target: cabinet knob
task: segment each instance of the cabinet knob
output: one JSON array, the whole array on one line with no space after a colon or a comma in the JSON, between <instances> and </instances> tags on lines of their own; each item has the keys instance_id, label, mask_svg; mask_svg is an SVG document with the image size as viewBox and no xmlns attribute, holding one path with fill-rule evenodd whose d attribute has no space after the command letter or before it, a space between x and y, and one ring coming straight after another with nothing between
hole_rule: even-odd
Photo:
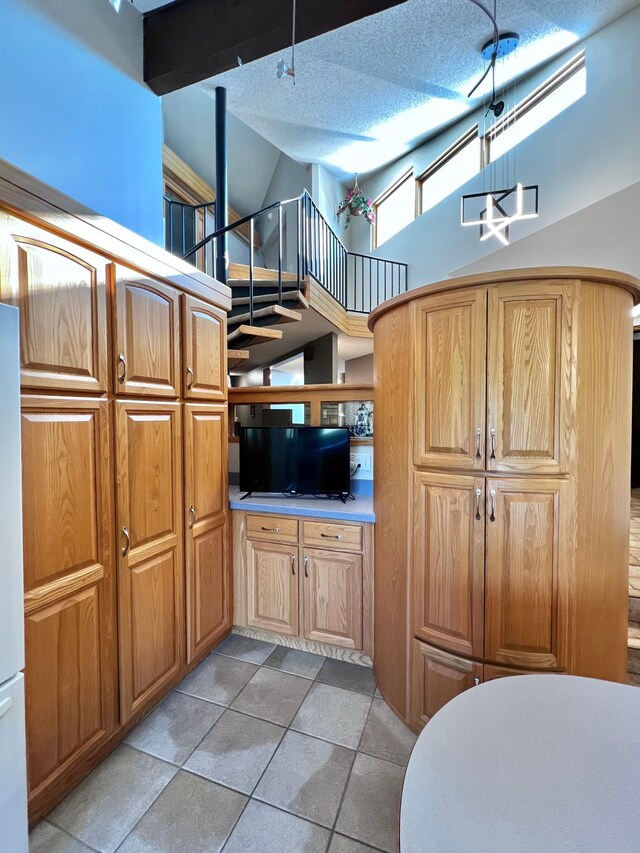
<instances>
[{"instance_id":1,"label":"cabinet knob","mask_svg":"<svg viewBox=\"0 0 640 853\"><path fill-rule=\"evenodd\" d=\"M260 530L266 532L279 533L281 529L277 527L273 528L269 528L262 526Z\"/></svg>"},{"instance_id":2,"label":"cabinet knob","mask_svg":"<svg viewBox=\"0 0 640 853\"><path fill-rule=\"evenodd\" d=\"M341 540L343 535L339 534L335 535L326 534L321 532L320 534L321 538L326 538L330 539Z\"/></svg>"},{"instance_id":3,"label":"cabinet knob","mask_svg":"<svg viewBox=\"0 0 640 853\"><path fill-rule=\"evenodd\" d=\"M308 556L304 556L304 570L305 578L309 578L308 571Z\"/></svg>"},{"instance_id":4,"label":"cabinet knob","mask_svg":"<svg viewBox=\"0 0 640 853\"><path fill-rule=\"evenodd\" d=\"M196 518L196 512L195 508L193 504L192 503L189 507L190 518L189 529L192 529L194 525Z\"/></svg>"},{"instance_id":5,"label":"cabinet knob","mask_svg":"<svg viewBox=\"0 0 640 853\"><path fill-rule=\"evenodd\" d=\"M491 522L495 522L496 518L495 513L495 506L496 490L491 488L490 493L491 508L490 519Z\"/></svg>"},{"instance_id":6,"label":"cabinet knob","mask_svg":"<svg viewBox=\"0 0 640 853\"><path fill-rule=\"evenodd\" d=\"M291 567L292 575L295 576L295 568L296 556L292 552L291 557Z\"/></svg>"},{"instance_id":7,"label":"cabinet knob","mask_svg":"<svg viewBox=\"0 0 640 853\"><path fill-rule=\"evenodd\" d=\"M481 438L482 432L481 428L476 428L476 452L475 459L480 461L481 457Z\"/></svg>"},{"instance_id":8,"label":"cabinet knob","mask_svg":"<svg viewBox=\"0 0 640 853\"><path fill-rule=\"evenodd\" d=\"M491 461L496 459L495 451L496 431L496 428L491 428L490 433L491 450L490 457Z\"/></svg>"},{"instance_id":9,"label":"cabinet knob","mask_svg":"<svg viewBox=\"0 0 640 853\"><path fill-rule=\"evenodd\" d=\"M125 544L122 550L122 557L127 556L130 548L130 535L127 526L122 526L122 534L125 540Z\"/></svg>"},{"instance_id":10,"label":"cabinet knob","mask_svg":"<svg viewBox=\"0 0 640 853\"><path fill-rule=\"evenodd\" d=\"M474 686L478 686L480 683L480 678L477 676L475 676L474 679Z\"/></svg>"},{"instance_id":11,"label":"cabinet knob","mask_svg":"<svg viewBox=\"0 0 640 853\"><path fill-rule=\"evenodd\" d=\"M476 507L475 520L481 520L480 507L480 500L482 492L482 488L475 488L476 502Z\"/></svg>"},{"instance_id":12,"label":"cabinet knob","mask_svg":"<svg viewBox=\"0 0 640 853\"><path fill-rule=\"evenodd\" d=\"M123 369L117 371L117 378L119 383L122 384L125 382L127 371L127 364L126 359L124 353L120 352L117 359L117 367L121 367Z\"/></svg>"},{"instance_id":13,"label":"cabinet knob","mask_svg":"<svg viewBox=\"0 0 640 853\"><path fill-rule=\"evenodd\" d=\"M187 389L191 390L191 389L193 385L193 378L194 374L193 369L189 366L188 366L186 371L187 375L186 381Z\"/></svg>"}]
</instances>

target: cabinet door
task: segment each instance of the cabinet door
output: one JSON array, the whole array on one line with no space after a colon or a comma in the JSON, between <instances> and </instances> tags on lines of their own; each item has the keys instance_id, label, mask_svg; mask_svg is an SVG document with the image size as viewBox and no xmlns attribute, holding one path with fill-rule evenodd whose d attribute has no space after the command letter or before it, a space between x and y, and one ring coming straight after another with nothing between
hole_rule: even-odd
<instances>
[{"instance_id":1,"label":"cabinet door","mask_svg":"<svg viewBox=\"0 0 640 853\"><path fill-rule=\"evenodd\" d=\"M42 398L23 397L22 427L24 576L25 604L27 730L30 802L46 798L47 791L107 740L116 723L117 683L115 621L115 588L113 564L113 501L108 402L89 399Z\"/></svg>"},{"instance_id":2,"label":"cabinet door","mask_svg":"<svg viewBox=\"0 0 640 853\"><path fill-rule=\"evenodd\" d=\"M410 723L417 729L422 728L437 711L461 693L482 681L483 669L482 664L452 655L413 639L412 644L412 676L410 696Z\"/></svg>"},{"instance_id":3,"label":"cabinet door","mask_svg":"<svg viewBox=\"0 0 640 853\"><path fill-rule=\"evenodd\" d=\"M21 382L23 388L99 393L107 391L107 307L106 276L108 265L105 259L16 219L0 214L0 299L20 308Z\"/></svg>"},{"instance_id":4,"label":"cabinet door","mask_svg":"<svg viewBox=\"0 0 640 853\"><path fill-rule=\"evenodd\" d=\"M566 472L569 464L575 371L575 314L577 282L537 282L499 285L489 291L488 336L488 368L487 469L497 471L554 474Z\"/></svg>"},{"instance_id":5,"label":"cabinet door","mask_svg":"<svg viewBox=\"0 0 640 853\"><path fill-rule=\"evenodd\" d=\"M571 545L567 519L566 495L570 484L561 480L523 479L492 479L487 481L486 565L485 570L485 657L488 661L526 669L557 669L565 666L568 635L568 584L570 572Z\"/></svg>"},{"instance_id":6,"label":"cabinet door","mask_svg":"<svg viewBox=\"0 0 640 853\"><path fill-rule=\"evenodd\" d=\"M116 267L114 311L114 350L112 354L114 374L114 387L117 394L128 394L174 398L180 395L180 340L179 295L176 290L152 279L144 278L122 267Z\"/></svg>"},{"instance_id":7,"label":"cabinet door","mask_svg":"<svg viewBox=\"0 0 640 853\"><path fill-rule=\"evenodd\" d=\"M247 625L294 636L299 635L298 570L298 552L296 546L248 540L247 545Z\"/></svg>"},{"instance_id":8,"label":"cabinet door","mask_svg":"<svg viewBox=\"0 0 640 853\"><path fill-rule=\"evenodd\" d=\"M180 671L184 658L184 594L182 548L183 507L182 494L180 403L117 401L116 406L116 461L117 523L121 716L124 721L159 694Z\"/></svg>"},{"instance_id":9,"label":"cabinet door","mask_svg":"<svg viewBox=\"0 0 640 853\"><path fill-rule=\"evenodd\" d=\"M441 466L480 470L484 467L486 325L486 290L469 290L426 297L416 302L414 309L415 337L417 344L417 359L415 385L415 464L425 466Z\"/></svg>"},{"instance_id":10,"label":"cabinet door","mask_svg":"<svg viewBox=\"0 0 640 853\"><path fill-rule=\"evenodd\" d=\"M205 655L220 637L231 628L231 596L228 551L227 505L228 501L227 474L227 418L226 407L187 403L184 407L185 449L186 589L187 599L187 662Z\"/></svg>"},{"instance_id":11,"label":"cabinet door","mask_svg":"<svg viewBox=\"0 0 640 853\"><path fill-rule=\"evenodd\" d=\"M456 654L473 657L482 657L484 608L484 480L472 476L416 473L414 483L415 537L411 570L413 594L413 635Z\"/></svg>"},{"instance_id":12,"label":"cabinet door","mask_svg":"<svg viewBox=\"0 0 640 853\"><path fill-rule=\"evenodd\" d=\"M305 549L303 556L304 582L303 604L304 620L304 637L310 640L329 643L352 649L362 649L362 556L338 551Z\"/></svg>"},{"instance_id":13,"label":"cabinet door","mask_svg":"<svg viewBox=\"0 0 640 853\"><path fill-rule=\"evenodd\" d=\"M188 399L227 400L226 326L226 314L202 301L183 294L183 332L184 354L183 366L185 374L184 381L184 396Z\"/></svg>"}]
</instances>

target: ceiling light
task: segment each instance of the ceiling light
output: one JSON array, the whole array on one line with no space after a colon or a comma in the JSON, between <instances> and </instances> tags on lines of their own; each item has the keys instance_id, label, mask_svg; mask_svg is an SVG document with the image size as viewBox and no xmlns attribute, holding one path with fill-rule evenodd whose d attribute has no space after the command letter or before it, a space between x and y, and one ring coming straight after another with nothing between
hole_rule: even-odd
<instances>
[{"instance_id":1,"label":"ceiling light","mask_svg":"<svg viewBox=\"0 0 640 853\"><path fill-rule=\"evenodd\" d=\"M497 39L492 38L485 43L481 50L481 57L487 61L490 61L494 51L496 51L496 58L498 59L508 55L514 51L518 45L520 40L519 34L512 32L503 32L498 34Z\"/></svg>"},{"instance_id":2,"label":"ceiling light","mask_svg":"<svg viewBox=\"0 0 640 853\"><path fill-rule=\"evenodd\" d=\"M280 59L277 65L277 78L281 79L285 76L290 76L295 79L295 69L287 64L283 59Z\"/></svg>"},{"instance_id":3,"label":"ceiling light","mask_svg":"<svg viewBox=\"0 0 640 853\"><path fill-rule=\"evenodd\" d=\"M296 15L296 0L293 0L292 23L292 38L291 61L290 67L283 59L280 59L277 65L277 78L281 79L286 76L292 77L295 85L295 37Z\"/></svg>"}]
</instances>

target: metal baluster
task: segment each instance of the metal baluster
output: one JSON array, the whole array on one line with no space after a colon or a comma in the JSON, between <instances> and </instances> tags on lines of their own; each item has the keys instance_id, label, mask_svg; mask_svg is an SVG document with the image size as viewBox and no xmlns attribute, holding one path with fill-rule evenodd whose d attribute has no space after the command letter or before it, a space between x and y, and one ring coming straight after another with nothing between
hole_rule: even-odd
<instances>
[{"instance_id":1,"label":"metal baluster","mask_svg":"<svg viewBox=\"0 0 640 853\"><path fill-rule=\"evenodd\" d=\"M186 249L185 216L185 206L184 203L181 207L182 213L182 252L183 258L186 253Z\"/></svg>"},{"instance_id":2,"label":"metal baluster","mask_svg":"<svg viewBox=\"0 0 640 853\"><path fill-rule=\"evenodd\" d=\"M371 311L371 307L372 281L372 265L373 259L370 255L369 262L369 279L367 291L368 297L368 306L367 311Z\"/></svg>"},{"instance_id":3,"label":"metal baluster","mask_svg":"<svg viewBox=\"0 0 640 853\"><path fill-rule=\"evenodd\" d=\"M173 204L171 200L168 200L169 208L169 251L173 253L174 251L174 234L173 211Z\"/></svg>"},{"instance_id":4,"label":"metal baluster","mask_svg":"<svg viewBox=\"0 0 640 853\"><path fill-rule=\"evenodd\" d=\"M298 288L300 291L301 285L301 257L302 241L301 237L302 231L302 200L298 199L296 203L297 224L296 231L297 264L297 270Z\"/></svg>"},{"instance_id":5,"label":"metal baluster","mask_svg":"<svg viewBox=\"0 0 640 853\"><path fill-rule=\"evenodd\" d=\"M282 268L283 243L282 236L283 210L281 203L278 208L278 297L279 305L283 305L283 291Z\"/></svg>"},{"instance_id":6,"label":"metal baluster","mask_svg":"<svg viewBox=\"0 0 640 853\"><path fill-rule=\"evenodd\" d=\"M376 304L379 305L380 303L380 262L377 258L376 277L376 286L377 300Z\"/></svg>"},{"instance_id":7,"label":"metal baluster","mask_svg":"<svg viewBox=\"0 0 640 853\"><path fill-rule=\"evenodd\" d=\"M253 325L254 301L254 219L250 218L250 244L249 285L249 315L250 313L249 324Z\"/></svg>"}]
</instances>

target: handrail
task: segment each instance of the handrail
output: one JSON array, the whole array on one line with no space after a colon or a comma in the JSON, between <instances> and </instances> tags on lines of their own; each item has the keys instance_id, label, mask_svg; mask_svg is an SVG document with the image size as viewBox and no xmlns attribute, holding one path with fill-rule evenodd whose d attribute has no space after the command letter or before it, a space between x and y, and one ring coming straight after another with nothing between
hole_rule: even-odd
<instances>
[{"instance_id":1,"label":"handrail","mask_svg":"<svg viewBox=\"0 0 640 853\"><path fill-rule=\"evenodd\" d=\"M184 208L189 207L193 210L211 206L211 203L188 205L165 198L169 204L181 204L183 208L183 258L188 259L208 246L212 246L215 267L215 253L218 239L249 223L249 273L247 281L250 325L254 317L254 236L256 219L277 209L277 279L273 282L277 289L278 305L283 305L283 229L288 228L287 234L292 238L296 248L297 282L300 291L304 278L311 277L347 311L367 314L380 302L408 290L408 264L349 251L323 215L308 191L304 189L302 193L296 197L274 202L207 235L192 246L188 251L184 245ZM295 218L284 219L284 208L295 204ZM290 239L287 243L288 250L294 250ZM169 230L172 235L173 225L171 220Z\"/></svg>"}]
</instances>

